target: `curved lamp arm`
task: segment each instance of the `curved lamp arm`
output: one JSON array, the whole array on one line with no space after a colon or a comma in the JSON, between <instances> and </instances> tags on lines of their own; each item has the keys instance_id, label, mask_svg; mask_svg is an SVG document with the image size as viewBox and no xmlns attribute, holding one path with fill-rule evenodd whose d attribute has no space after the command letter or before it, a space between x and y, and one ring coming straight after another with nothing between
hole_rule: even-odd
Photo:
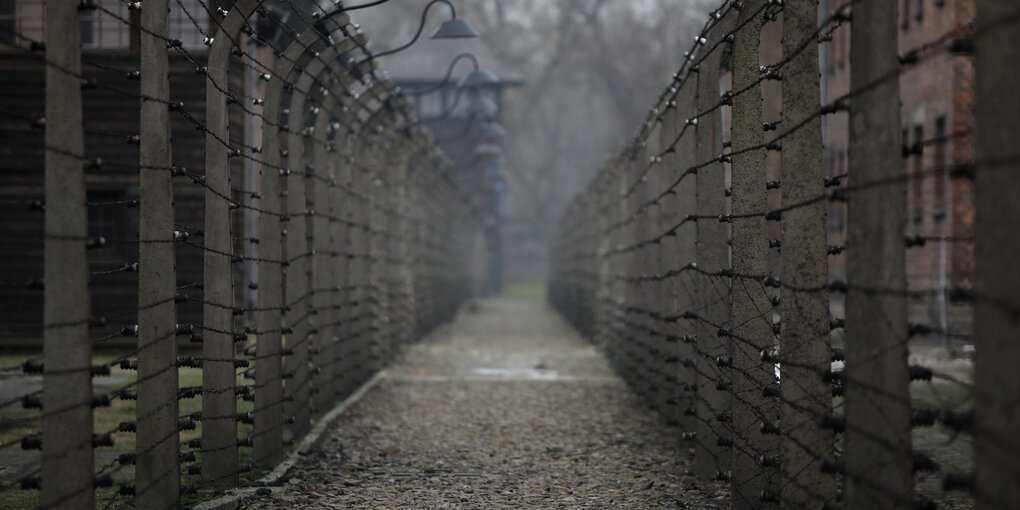
<instances>
[{"instance_id":1,"label":"curved lamp arm","mask_svg":"<svg viewBox=\"0 0 1020 510\"><path fill-rule=\"evenodd\" d=\"M448 6L451 10L453 19L457 18L454 5L448 0L431 0L426 6L422 14L419 26L413 38L407 43L396 48L372 55L363 60L359 65L365 62L381 57L393 54L408 48L416 42L420 36L424 28L428 12L432 6L438 3L442 3ZM355 6L349 9L359 8L362 6ZM363 6L369 6L369 3ZM377 0L380 2L385 0ZM371 4L376 6L376 3Z\"/></svg>"},{"instance_id":2,"label":"curved lamp arm","mask_svg":"<svg viewBox=\"0 0 1020 510\"><path fill-rule=\"evenodd\" d=\"M472 60L474 72L478 72L480 70L479 63L476 57L467 51L456 56L450 63L445 76L439 84L429 87L421 89L410 90L407 92L417 95L432 92L441 88L450 82L455 65L462 59L466 58Z\"/></svg>"},{"instance_id":3,"label":"curved lamp arm","mask_svg":"<svg viewBox=\"0 0 1020 510\"><path fill-rule=\"evenodd\" d=\"M469 118L469 120L461 131L453 135L446 137L437 137L436 140L438 143L451 142L462 138L468 134L475 126L482 116L474 112Z\"/></svg>"},{"instance_id":4,"label":"curved lamp arm","mask_svg":"<svg viewBox=\"0 0 1020 510\"><path fill-rule=\"evenodd\" d=\"M434 117L419 120L416 124L420 125L436 123L449 118L457 108L461 97L463 89L458 88L453 102L446 110L439 115Z\"/></svg>"}]
</instances>

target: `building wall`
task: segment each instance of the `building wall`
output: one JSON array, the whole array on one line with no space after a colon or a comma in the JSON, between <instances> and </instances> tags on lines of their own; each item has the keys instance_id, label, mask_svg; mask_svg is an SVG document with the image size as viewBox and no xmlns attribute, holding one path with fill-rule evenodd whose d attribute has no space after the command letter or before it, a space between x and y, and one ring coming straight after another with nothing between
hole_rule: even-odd
<instances>
[{"instance_id":1,"label":"building wall","mask_svg":"<svg viewBox=\"0 0 1020 510\"><path fill-rule=\"evenodd\" d=\"M955 165L973 161L972 130L973 69L970 55L945 52L941 40L953 35L961 35L974 16L974 0L897 0L899 9L899 49L901 56L929 44L936 45L914 65L907 66L900 76L902 132L906 153L903 160L906 214L905 232L907 236L922 236L926 244L907 249L908 286L915 290L970 286L973 278L973 246L971 242L974 207L970 180L951 178L949 170ZM850 25L846 24L832 32L832 40L822 48L823 102L830 102L848 93L850 80ZM846 174L848 134L846 112L824 118L825 142L824 165L829 176ZM943 302L939 295L911 302L911 320L936 325L948 313L952 322L965 326L968 309ZM845 203L831 203L828 210L829 244L842 244L845 240ZM833 278L845 278L845 255L831 257L830 273ZM833 13L843 2L823 0L823 10Z\"/></svg>"},{"instance_id":2,"label":"building wall","mask_svg":"<svg viewBox=\"0 0 1020 510\"><path fill-rule=\"evenodd\" d=\"M138 81L127 79L127 72L138 68L138 54L128 51L87 51L83 56L83 75L98 84L83 93L85 156L91 160L102 159L102 166L86 170L86 179L90 237L102 236L108 240L106 247L89 251L92 316L106 317L109 331L136 322L137 296L137 273L124 271L101 274L138 261L138 209L129 203L138 198L138 145L128 139L139 132ZM30 201L43 199L43 130L29 128L31 121L43 118L45 85L43 64L21 50L0 51L0 129L8 135L0 139L0 208L0 232L6 241L0 244L0 282L22 282L43 278L43 212L30 209ZM0 347L31 342L41 335L42 311L42 291L19 285L0 285ZM171 99L184 102L184 109L201 123L204 119L205 77L196 73L192 63L171 53L170 67ZM200 176L204 167L205 133L181 115L172 115L173 162ZM204 189L182 177L175 182L175 222L180 230L191 232L191 243L202 245ZM193 245L177 244L176 259L179 286L202 281L203 251ZM201 303L179 303L179 323L193 323L201 321ZM244 140L244 124L238 108L231 109L232 140ZM243 181L240 159L231 160L236 199L240 200ZM242 89L243 66L236 62L231 74L232 86ZM201 298L201 287L179 290L191 297ZM235 212L235 232L243 232L240 213ZM240 239L236 248L245 247ZM234 280L244 281L239 273Z\"/></svg>"}]
</instances>

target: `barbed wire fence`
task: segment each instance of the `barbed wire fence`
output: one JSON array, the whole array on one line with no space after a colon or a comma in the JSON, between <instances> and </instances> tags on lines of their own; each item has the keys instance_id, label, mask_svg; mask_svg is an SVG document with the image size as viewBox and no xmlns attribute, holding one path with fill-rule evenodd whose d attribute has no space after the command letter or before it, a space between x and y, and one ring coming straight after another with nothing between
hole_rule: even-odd
<instances>
[{"instance_id":1,"label":"barbed wire fence","mask_svg":"<svg viewBox=\"0 0 1020 510\"><path fill-rule=\"evenodd\" d=\"M1020 43L1020 13L1014 1L978 0L976 18L908 51L898 51L897 1L856 0L820 13L818 2L807 0L724 1L710 16L678 71L635 138L617 152L566 212L554 251L549 301L584 334L606 349L620 374L677 429L683 445L694 450L694 471L700 479L728 481L733 508L1012 508L1020 504L1020 445L1017 438L1018 351L1015 339L1020 311L1015 256L1020 213L1016 205L1018 151L1015 136L1020 115L1015 91L1020 81L1014 62ZM900 88L924 62L974 54L975 124L908 144L901 133ZM975 195L972 232L935 235L906 235L906 188L938 176ZM958 245L977 271L930 287L924 279L908 279L907 260L919 251L940 243ZM841 32L850 38L848 93L821 100L819 54ZM943 297L964 310L974 326L918 321L908 310L920 300ZM823 146L832 144L838 124L849 133L849 165L846 169L823 165ZM941 151L953 143L977 149L959 162L939 161L931 170L912 162L926 151ZM917 356L933 337L956 353L973 350L973 360ZM845 227L827 230L826 215L846 217Z\"/></svg>"},{"instance_id":2,"label":"barbed wire fence","mask_svg":"<svg viewBox=\"0 0 1020 510\"><path fill-rule=\"evenodd\" d=\"M0 206L45 227L42 274L4 273L3 291L43 301L43 356L3 369L4 378L42 374L41 388L0 403L5 430L1 452L42 450L5 477L3 492L31 491L40 508L176 508L220 490L253 483L309 432L311 424L367 381L392 358L397 347L417 339L451 317L471 292L471 248L479 228L476 199L455 175L404 95L375 66L364 35L340 6L308 13L289 1L146 0L83 0L45 3L45 22L29 30L3 24L6 50L45 78L45 102L5 101L1 112L4 152L45 167L45 180L10 162L12 175L23 177L25 195L3 199ZM135 56L117 59L82 50L81 16L101 18L108 30L129 32L139 48ZM134 217L119 222L137 228L137 236L113 237L89 229L111 209ZM96 182L136 182L137 195L93 200ZM110 132L112 109L134 111L136 132ZM107 300L103 285L137 285L137 303ZM93 352L126 339L135 345L95 365ZM101 414L126 417L109 430L93 428ZM200 345L200 355L180 355L182 341ZM92 383L94 377L112 376L112 387ZM257 179L245 179L245 169L255 170Z\"/></svg>"}]
</instances>

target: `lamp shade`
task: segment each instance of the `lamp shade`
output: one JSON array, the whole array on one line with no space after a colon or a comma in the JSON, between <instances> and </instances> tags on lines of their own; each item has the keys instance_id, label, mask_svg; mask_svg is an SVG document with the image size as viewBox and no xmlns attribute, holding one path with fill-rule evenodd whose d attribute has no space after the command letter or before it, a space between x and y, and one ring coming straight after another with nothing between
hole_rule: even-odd
<instances>
[{"instance_id":1,"label":"lamp shade","mask_svg":"<svg viewBox=\"0 0 1020 510\"><path fill-rule=\"evenodd\" d=\"M484 119L492 119L498 112L498 105L493 101L491 99L478 96L472 96L467 106L465 112L467 115L480 117Z\"/></svg>"},{"instance_id":2,"label":"lamp shade","mask_svg":"<svg viewBox=\"0 0 1020 510\"><path fill-rule=\"evenodd\" d=\"M477 146L474 151L474 156L481 158L488 157L497 157L502 155L503 153L502 149L497 145L489 143L484 143Z\"/></svg>"},{"instance_id":3,"label":"lamp shade","mask_svg":"<svg viewBox=\"0 0 1020 510\"><path fill-rule=\"evenodd\" d=\"M483 140L492 141L496 141L501 139L506 135L506 131L498 122L492 121L488 121L483 124L480 130L480 134Z\"/></svg>"},{"instance_id":4,"label":"lamp shade","mask_svg":"<svg viewBox=\"0 0 1020 510\"><path fill-rule=\"evenodd\" d=\"M464 38L471 38L478 37L478 33L467 21L455 18L450 20L443 22L431 37L435 39Z\"/></svg>"},{"instance_id":5,"label":"lamp shade","mask_svg":"<svg viewBox=\"0 0 1020 510\"><path fill-rule=\"evenodd\" d=\"M475 87L482 87L500 84L500 79L493 73L484 69L480 69L467 75L459 81L458 86L462 88Z\"/></svg>"}]
</instances>

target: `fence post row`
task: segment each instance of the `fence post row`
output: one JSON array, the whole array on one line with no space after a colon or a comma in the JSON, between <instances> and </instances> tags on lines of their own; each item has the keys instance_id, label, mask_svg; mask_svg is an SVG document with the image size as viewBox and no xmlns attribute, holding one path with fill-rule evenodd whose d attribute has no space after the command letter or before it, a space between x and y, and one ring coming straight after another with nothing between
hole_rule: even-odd
<instances>
[{"instance_id":1,"label":"fence post row","mask_svg":"<svg viewBox=\"0 0 1020 510\"><path fill-rule=\"evenodd\" d=\"M310 136L305 130L305 112L312 104L308 91L313 79L318 80L324 62L355 49L358 36L341 38L338 42L319 50L318 58L306 61L315 54L305 50L302 59L292 59L304 68L290 88L288 107L279 113L280 123L286 125L286 146L280 150L282 166L286 167L286 242L284 258L287 262L284 295L284 323L287 333L285 340L284 372L289 377L284 383L284 415L294 419L284 437L288 441L304 436L310 428L310 365L309 346L311 334L310 319L311 274L309 262L307 181L312 177L306 173L306 142ZM295 46L302 48L306 45L306 37L318 38L317 30L305 30L287 49L287 56ZM350 23L345 14L334 18L337 25L343 26Z\"/></svg>"},{"instance_id":2,"label":"fence post row","mask_svg":"<svg viewBox=\"0 0 1020 510\"><path fill-rule=\"evenodd\" d=\"M339 11L296 32L282 51L256 33L251 17L274 17L261 0L237 0L230 9L210 13L218 30L206 36L209 60L202 67L184 43L168 36L170 0L128 5L142 14L120 20L139 29L141 70L126 72L128 80L139 79L140 131L127 142L139 144L139 200L126 203L139 209L139 234L114 241L138 244L138 262L117 271L138 271L137 323L105 337L137 336L137 351L93 368L91 327L105 327L105 318L90 317L90 270L86 247L103 247L103 238L89 238L89 207L119 205L86 201L86 169L101 163L85 159L85 118L81 91L97 84L82 75L79 11L91 7L52 1L46 8L46 43L33 41L32 52L45 51L46 97L45 132L44 358L42 400L27 395L24 407L44 407L41 436L32 433L21 440L22 449L43 448L41 470L22 479L23 488L42 487L41 508L93 508L98 487L119 484L115 497L130 496L137 508L178 508L199 485L184 484L185 477L196 476L206 490L237 487L244 472L278 463L286 447L308 433L312 419L352 392L388 362L398 346L418 338L451 317L470 293L468 240L481 228L471 195L449 170L429 132L414 124L413 108L391 81L377 78L364 35ZM191 115L180 101L171 101L171 52L180 54L205 77L205 117ZM176 112L205 134L204 175L174 164L170 119ZM205 190L202 227L175 224L173 179L181 175ZM123 422L104 436L93 435L93 409L115 399L136 401L136 420ZM232 56L253 69L268 69L263 100L230 90ZM203 251L203 280L178 287L174 248L183 244ZM109 445L113 432L136 433L135 451L96 471L94 448ZM257 262L256 302L246 306L235 303L234 264ZM91 377L119 364L123 370L138 369L137 379L103 395L93 396ZM244 143L231 130L230 104L238 104L245 117L260 117L261 147ZM230 164L243 158L256 163L260 174L257 190L232 188ZM249 240L235 233L230 211L241 208L257 213L256 235ZM202 324L177 324L176 302L202 303ZM179 366L202 367L202 388L180 388ZM177 338L188 335L203 346L201 357L178 357ZM257 62L262 52L245 50L243 34L275 51L272 63ZM180 417L178 400L202 395L202 412ZM133 482L112 478L127 464L135 466ZM181 445L181 431L199 428L202 436ZM238 398L255 401L253 413L238 413ZM233 318L252 311L256 325L244 327ZM257 254L241 255L235 243L258 245ZM239 464L240 446L251 447L251 464ZM254 425L250 436L238 438L240 421ZM253 373L254 385L239 385L236 377ZM201 298L184 295L182 288L199 289ZM249 195L255 206L241 205L239 195ZM34 371L39 362L26 362L23 371ZM201 466L181 466L201 457ZM189 243L188 232L203 240Z\"/></svg>"},{"instance_id":3,"label":"fence post row","mask_svg":"<svg viewBox=\"0 0 1020 510\"><path fill-rule=\"evenodd\" d=\"M230 215L231 203L223 198L232 196L230 179L229 148L223 141L230 140L227 88L231 53L239 40L242 29L258 4L258 0L241 0L222 18L209 50L206 71L206 120L205 169L204 252L202 354L203 399L202 404L202 484L211 488L228 488L236 485L238 473L236 380L234 343L247 338L236 339L234 334L233 237Z\"/></svg>"},{"instance_id":4,"label":"fence post row","mask_svg":"<svg viewBox=\"0 0 1020 510\"><path fill-rule=\"evenodd\" d=\"M919 11L898 12L898 3L873 0L853 2L848 73L826 69L835 79L821 96L819 46L827 57L842 59L850 5L820 11L816 0L722 2L699 34L682 68L650 113L637 138L609 158L601 172L567 208L552 253L549 300L580 332L605 349L621 376L693 445L697 477L730 480L733 508L930 508L932 484L972 492L980 509L1020 507L1015 366L1020 364L1015 343L1020 301L1016 248L1020 217L1016 204L1019 68L1002 64L1018 59L1020 12L1010 0L977 0L977 24L967 24L967 3L953 7L958 25L936 38L900 55L908 28L921 22ZM906 248L923 246L931 224L914 211L914 236L905 237L905 182L912 182L913 204L925 205L927 182L968 178L975 178L975 240L968 239L967 185L954 185L954 197L943 197L957 219L934 234L940 243L975 243L977 274L971 291L965 266L951 288L927 288L923 277L908 287ZM954 80L966 80L972 43L975 47L977 159L969 165L968 96L957 91L953 97L954 133L902 146L901 108L916 91L899 92L917 66L951 64ZM925 360L908 365L908 341L924 356L926 335L943 335L948 342L974 342L974 382ZM938 327L908 321L908 306L931 294L944 294L963 316L973 304L975 334L968 334L966 320ZM822 132L822 119L848 109L849 171L824 176L823 134L832 156L841 155L842 119ZM975 444L973 477L956 457L961 444L926 454L934 438L969 432ZM826 205L847 200L846 244L827 246L827 234L839 239L842 214L827 224ZM952 167L938 154L919 156L929 146L953 147ZM845 329L845 349L833 349L829 337L833 329ZM775 56L774 27L782 15L782 56ZM904 173L903 156L918 155L912 173ZM846 250L846 281L840 280L841 259L828 260ZM839 317L839 303L837 293L845 293L845 321ZM763 118L781 103L781 118ZM929 384L911 394L911 380ZM923 260L910 268L920 274L926 267ZM732 133L727 153L725 129ZM781 181L769 175L780 168Z\"/></svg>"}]
</instances>

